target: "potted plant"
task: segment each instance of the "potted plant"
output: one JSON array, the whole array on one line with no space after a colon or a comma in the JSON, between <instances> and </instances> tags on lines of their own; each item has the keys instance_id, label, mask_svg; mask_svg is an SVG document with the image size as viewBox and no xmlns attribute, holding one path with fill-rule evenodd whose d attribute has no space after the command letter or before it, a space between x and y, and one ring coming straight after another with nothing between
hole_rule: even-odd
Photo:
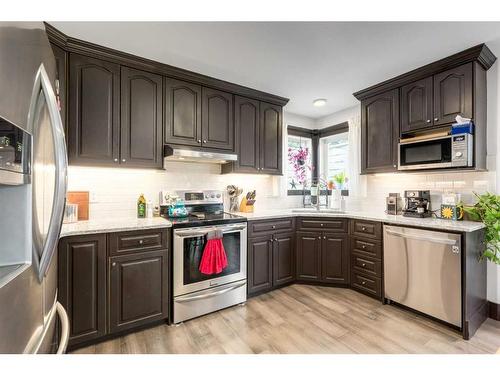
<instances>
[{"instance_id":1,"label":"potted plant","mask_svg":"<svg viewBox=\"0 0 500 375\"><path fill-rule=\"evenodd\" d=\"M333 176L333 179L335 183L335 185L339 190L343 190L344 189L344 185L347 181L347 177L344 171L341 172Z\"/></svg>"},{"instance_id":2,"label":"potted plant","mask_svg":"<svg viewBox=\"0 0 500 375\"><path fill-rule=\"evenodd\" d=\"M485 249L480 258L485 258L500 267L500 196L498 195L487 193L480 195L474 193L478 200L477 203L472 206L464 206L464 210L472 220L483 222L486 227L484 239Z\"/></svg>"}]
</instances>

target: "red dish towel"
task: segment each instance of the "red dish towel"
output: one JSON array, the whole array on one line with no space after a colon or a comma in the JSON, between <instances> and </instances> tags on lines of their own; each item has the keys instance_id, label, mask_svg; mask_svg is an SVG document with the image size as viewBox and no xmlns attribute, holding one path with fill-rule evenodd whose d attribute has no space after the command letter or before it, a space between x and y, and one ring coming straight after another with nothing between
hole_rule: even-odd
<instances>
[{"instance_id":1,"label":"red dish towel","mask_svg":"<svg viewBox=\"0 0 500 375\"><path fill-rule=\"evenodd\" d=\"M203 251L203 252L199 268L200 272L206 275L218 274L222 272L224 268L226 268L228 264L226 255L222 240L223 235L220 230L215 230L207 235L207 242Z\"/></svg>"}]
</instances>

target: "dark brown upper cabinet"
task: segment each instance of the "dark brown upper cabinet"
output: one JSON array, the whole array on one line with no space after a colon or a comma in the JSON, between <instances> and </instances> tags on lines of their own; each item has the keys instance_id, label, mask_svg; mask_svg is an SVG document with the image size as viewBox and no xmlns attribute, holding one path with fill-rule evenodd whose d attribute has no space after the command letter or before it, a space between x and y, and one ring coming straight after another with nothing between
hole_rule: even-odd
<instances>
[{"instance_id":1,"label":"dark brown upper cabinet","mask_svg":"<svg viewBox=\"0 0 500 375\"><path fill-rule=\"evenodd\" d=\"M361 104L361 151L362 173L389 172L397 170L397 149L399 134L399 89L394 89L363 100Z\"/></svg>"},{"instance_id":2,"label":"dark brown upper cabinet","mask_svg":"<svg viewBox=\"0 0 500 375\"><path fill-rule=\"evenodd\" d=\"M120 115L120 65L93 58L76 54L69 54L69 90L68 153L69 163L79 165L118 165L120 155L119 151Z\"/></svg>"},{"instance_id":3,"label":"dark brown upper cabinet","mask_svg":"<svg viewBox=\"0 0 500 375\"><path fill-rule=\"evenodd\" d=\"M137 167L145 167L162 168L162 151L163 140L162 136L163 120L162 110L163 100L163 80L162 76L122 66L121 71L121 150L120 163L126 166Z\"/></svg>"},{"instance_id":4,"label":"dark brown upper cabinet","mask_svg":"<svg viewBox=\"0 0 500 375\"><path fill-rule=\"evenodd\" d=\"M260 102L260 165L259 169L261 173L281 175L282 173L282 118L282 107L270 103Z\"/></svg>"},{"instance_id":5,"label":"dark brown upper cabinet","mask_svg":"<svg viewBox=\"0 0 500 375\"><path fill-rule=\"evenodd\" d=\"M260 163L260 104L258 100L251 99L239 96L234 96L234 114L235 136L235 151L238 156L237 161L223 165L222 168L223 173L235 172L244 173L259 173Z\"/></svg>"},{"instance_id":6,"label":"dark brown upper cabinet","mask_svg":"<svg viewBox=\"0 0 500 375\"><path fill-rule=\"evenodd\" d=\"M106 292L106 234L67 237L60 240L58 248L58 300L65 308L68 314L70 325L70 335L69 342L70 346L101 337L106 334L107 299Z\"/></svg>"},{"instance_id":7,"label":"dark brown upper cabinet","mask_svg":"<svg viewBox=\"0 0 500 375\"><path fill-rule=\"evenodd\" d=\"M168 270L167 251L160 250L113 257L109 257L110 323L110 333L118 332L152 322L167 318L168 314L168 295L167 291L168 281Z\"/></svg>"},{"instance_id":8,"label":"dark brown upper cabinet","mask_svg":"<svg viewBox=\"0 0 500 375\"><path fill-rule=\"evenodd\" d=\"M322 250L322 281L324 282L340 284L349 284L349 275L350 255L348 237L347 235L343 235L323 233L323 237L321 246Z\"/></svg>"},{"instance_id":9,"label":"dark brown upper cabinet","mask_svg":"<svg viewBox=\"0 0 500 375\"><path fill-rule=\"evenodd\" d=\"M453 123L457 115L469 118L473 118L473 80L472 75L473 67L473 63L469 63L437 74L433 76L434 84L434 116L433 121L435 126L440 126Z\"/></svg>"},{"instance_id":10,"label":"dark brown upper cabinet","mask_svg":"<svg viewBox=\"0 0 500 375\"><path fill-rule=\"evenodd\" d=\"M201 113L202 87L198 85L170 78L166 78L165 83L165 102L166 126L164 142L168 144L175 144L193 146L201 146L202 142L202 117Z\"/></svg>"},{"instance_id":11,"label":"dark brown upper cabinet","mask_svg":"<svg viewBox=\"0 0 500 375\"><path fill-rule=\"evenodd\" d=\"M233 95L219 90L203 87L202 90L202 146L217 149L234 150L234 129L233 106Z\"/></svg>"},{"instance_id":12,"label":"dark brown upper cabinet","mask_svg":"<svg viewBox=\"0 0 500 375\"><path fill-rule=\"evenodd\" d=\"M402 133L415 131L427 128L432 127L433 123L433 80L431 76L426 78L406 85L401 88L401 131Z\"/></svg>"}]
</instances>

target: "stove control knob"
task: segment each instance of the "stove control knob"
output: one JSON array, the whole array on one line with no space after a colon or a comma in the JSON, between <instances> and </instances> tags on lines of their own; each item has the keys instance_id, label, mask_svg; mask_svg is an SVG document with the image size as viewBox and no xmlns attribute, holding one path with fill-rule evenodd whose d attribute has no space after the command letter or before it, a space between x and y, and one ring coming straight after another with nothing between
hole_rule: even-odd
<instances>
[{"instance_id":1,"label":"stove control knob","mask_svg":"<svg viewBox=\"0 0 500 375\"><path fill-rule=\"evenodd\" d=\"M212 194L210 196L212 199L216 197L214 196L216 195Z\"/></svg>"},{"instance_id":2,"label":"stove control knob","mask_svg":"<svg viewBox=\"0 0 500 375\"><path fill-rule=\"evenodd\" d=\"M222 197L221 196L221 194L219 193L215 196L218 198Z\"/></svg>"},{"instance_id":3,"label":"stove control knob","mask_svg":"<svg viewBox=\"0 0 500 375\"><path fill-rule=\"evenodd\" d=\"M205 196L206 199L209 199L210 197L207 193Z\"/></svg>"},{"instance_id":4,"label":"stove control knob","mask_svg":"<svg viewBox=\"0 0 500 375\"><path fill-rule=\"evenodd\" d=\"M463 156L463 153L461 152L456 152L455 155L458 159L459 158Z\"/></svg>"}]
</instances>

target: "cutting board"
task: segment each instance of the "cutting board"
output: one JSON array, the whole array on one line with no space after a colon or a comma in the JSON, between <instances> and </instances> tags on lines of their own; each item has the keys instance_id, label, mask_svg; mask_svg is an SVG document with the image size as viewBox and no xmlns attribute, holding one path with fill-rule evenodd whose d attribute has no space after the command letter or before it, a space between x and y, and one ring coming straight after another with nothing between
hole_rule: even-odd
<instances>
[{"instance_id":1,"label":"cutting board","mask_svg":"<svg viewBox=\"0 0 500 375\"><path fill-rule=\"evenodd\" d=\"M67 191L67 203L78 204L78 220L89 220L89 191Z\"/></svg>"}]
</instances>

